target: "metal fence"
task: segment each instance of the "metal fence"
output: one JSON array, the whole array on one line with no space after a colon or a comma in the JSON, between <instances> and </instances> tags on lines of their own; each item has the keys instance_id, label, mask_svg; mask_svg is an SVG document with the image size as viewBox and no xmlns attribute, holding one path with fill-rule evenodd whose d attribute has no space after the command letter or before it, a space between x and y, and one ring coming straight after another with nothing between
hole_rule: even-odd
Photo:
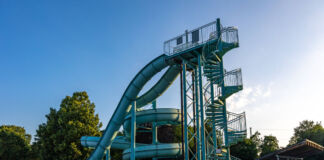
<instances>
[{"instance_id":1,"label":"metal fence","mask_svg":"<svg viewBox=\"0 0 324 160\"><path fill-rule=\"evenodd\" d=\"M164 42L164 54L171 55L194 47L205 43L208 41L212 40L217 39L217 32L216 21L207 24L193 30L189 31L187 31L183 34ZM223 42L228 43L233 43L237 44L239 43L238 34L238 29L234 27L221 27L221 38Z\"/></svg>"},{"instance_id":2,"label":"metal fence","mask_svg":"<svg viewBox=\"0 0 324 160\"><path fill-rule=\"evenodd\" d=\"M236 27L224 27L226 28L222 28L222 32L221 37L222 37L222 41L226 43L232 43L237 44L239 43L238 30Z\"/></svg>"},{"instance_id":3,"label":"metal fence","mask_svg":"<svg viewBox=\"0 0 324 160\"><path fill-rule=\"evenodd\" d=\"M228 128L229 130L238 131L246 131L246 119L245 112L241 113L242 114L238 114L231 112L227 112Z\"/></svg>"},{"instance_id":4,"label":"metal fence","mask_svg":"<svg viewBox=\"0 0 324 160\"><path fill-rule=\"evenodd\" d=\"M238 69L237 69L227 72L225 72L224 81L224 85L227 86L241 86L243 85L242 80L242 73L240 68Z\"/></svg>"},{"instance_id":5,"label":"metal fence","mask_svg":"<svg viewBox=\"0 0 324 160\"><path fill-rule=\"evenodd\" d=\"M207 24L193 30L189 31L187 31L183 34L164 42L164 53L168 55L171 55L185 50L196 46L204 43L210 40L216 39L217 37L216 20L212 22Z\"/></svg>"}]
</instances>

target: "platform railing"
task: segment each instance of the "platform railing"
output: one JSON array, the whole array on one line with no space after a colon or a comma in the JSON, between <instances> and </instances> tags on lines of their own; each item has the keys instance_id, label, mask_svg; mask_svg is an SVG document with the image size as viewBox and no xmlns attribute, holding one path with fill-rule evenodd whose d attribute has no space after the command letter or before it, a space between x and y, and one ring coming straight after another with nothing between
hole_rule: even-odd
<instances>
[{"instance_id":1,"label":"platform railing","mask_svg":"<svg viewBox=\"0 0 324 160\"><path fill-rule=\"evenodd\" d=\"M222 42L228 43L237 44L239 43L238 30L236 27L232 27L232 26L230 27L226 27L222 28L221 32L222 34L221 33Z\"/></svg>"},{"instance_id":2,"label":"platform railing","mask_svg":"<svg viewBox=\"0 0 324 160\"><path fill-rule=\"evenodd\" d=\"M241 86L243 85L242 78L242 73L240 68L238 69L237 69L227 72L225 72L224 81L224 85L227 86Z\"/></svg>"},{"instance_id":3,"label":"platform railing","mask_svg":"<svg viewBox=\"0 0 324 160\"><path fill-rule=\"evenodd\" d=\"M231 112L227 112L228 125L228 129L230 130L237 131L246 131L246 119L245 112L241 113L242 114L238 114Z\"/></svg>"},{"instance_id":4,"label":"platform railing","mask_svg":"<svg viewBox=\"0 0 324 160\"><path fill-rule=\"evenodd\" d=\"M217 39L217 32L216 21L212 22L197 28L190 31L185 31L185 33L181 35L175 37L169 40L164 42L164 54L171 55L175 54L205 43L208 41ZM238 33L238 29L235 27L222 27L221 32L221 36L222 42L234 44L238 44L239 42Z\"/></svg>"},{"instance_id":5,"label":"platform railing","mask_svg":"<svg viewBox=\"0 0 324 160\"><path fill-rule=\"evenodd\" d=\"M216 21L214 21L207 24L197 28L190 31L187 31L183 34L175 37L169 40L164 42L164 53L168 55L172 55L188 49L197 46L206 42L210 40L216 39L217 37Z\"/></svg>"}]
</instances>

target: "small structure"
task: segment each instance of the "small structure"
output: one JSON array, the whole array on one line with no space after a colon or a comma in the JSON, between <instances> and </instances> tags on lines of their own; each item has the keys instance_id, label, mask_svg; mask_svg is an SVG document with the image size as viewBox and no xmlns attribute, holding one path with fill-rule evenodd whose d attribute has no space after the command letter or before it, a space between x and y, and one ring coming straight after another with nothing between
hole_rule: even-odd
<instances>
[{"instance_id":1,"label":"small structure","mask_svg":"<svg viewBox=\"0 0 324 160\"><path fill-rule=\"evenodd\" d=\"M314 142L307 139L301 142L276 151L268 154L260 158L259 160L303 160L304 158L318 154L322 152L324 152L324 147Z\"/></svg>"}]
</instances>

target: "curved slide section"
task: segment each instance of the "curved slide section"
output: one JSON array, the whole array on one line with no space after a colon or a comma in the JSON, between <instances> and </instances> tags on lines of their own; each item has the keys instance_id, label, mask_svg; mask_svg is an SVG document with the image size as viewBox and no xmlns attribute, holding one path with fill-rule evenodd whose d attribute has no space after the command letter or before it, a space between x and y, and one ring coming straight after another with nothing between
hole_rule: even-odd
<instances>
[{"instance_id":1,"label":"curved slide section","mask_svg":"<svg viewBox=\"0 0 324 160\"><path fill-rule=\"evenodd\" d=\"M163 93L173 82L177 77L179 74L181 70L178 66L175 65L168 68L168 69L156 84L149 90L138 98L137 97L136 103L136 107L139 108L140 108L150 103L163 94Z\"/></svg>"},{"instance_id":2,"label":"curved slide section","mask_svg":"<svg viewBox=\"0 0 324 160\"><path fill-rule=\"evenodd\" d=\"M167 60L167 55L163 54L153 60L142 69L133 79L128 86L121 99L108 124L102 136L96 146L94 150L88 160L94 160L101 159L104 155L105 149L110 146L111 146L114 139L119 129L124 121L125 116L129 113L131 107L130 105L132 101L136 100L137 104L141 107L151 102L161 95L173 82L176 79L180 72L180 69L175 65L169 67L169 68L160 79L151 89L141 96L137 98L138 94L144 86L152 77L163 69L170 65Z\"/></svg>"},{"instance_id":3,"label":"curved slide section","mask_svg":"<svg viewBox=\"0 0 324 160\"><path fill-rule=\"evenodd\" d=\"M135 100L140 91L143 87L155 74L159 72L163 69L168 66L167 61L166 62L167 55L163 54L153 60L142 69L134 78L130 83L127 88L123 95L106 128L99 142L89 158L89 160L97 160L102 158L104 154L106 147L111 145L116 135L124 120L125 116L130 110L130 105L133 100Z\"/></svg>"},{"instance_id":4,"label":"curved slide section","mask_svg":"<svg viewBox=\"0 0 324 160\"><path fill-rule=\"evenodd\" d=\"M129 148L130 148L130 143L127 139L126 137L122 136L116 136L112 143L111 148L116 149L125 150ZM83 136L81 139L81 145L88 148L95 148L100 140L100 137L90 136ZM136 146L145 146L149 144L136 143Z\"/></svg>"},{"instance_id":5,"label":"curved slide section","mask_svg":"<svg viewBox=\"0 0 324 160\"><path fill-rule=\"evenodd\" d=\"M136 158L143 158L162 157L177 156L181 154L181 143L171 143L165 144L161 143L157 144L148 144L136 143L136 147L135 151L136 153ZM152 109L136 112L137 123L139 124L151 122L166 122L170 121L181 123L181 113L179 109L169 108L159 108L157 109ZM123 136L116 136L112 143L111 148L124 150L123 155L123 159L129 159L130 153L130 149L131 145L129 141L130 140ZM92 148L96 147L100 141L100 137L86 136L81 137L81 145L85 147ZM131 124L130 125L131 118L130 114L125 117L124 126L125 132L130 132Z\"/></svg>"},{"instance_id":6,"label":"curved slide section","mask_svg":"<svg viewBox=\"0 0 324 160\"><path fill-rule=\"evenodd\" d=\"M181 144L182 143L170 143L166 144L159 144L153 145L155 144L144 146L136 147L135 150L136 154L136 158L140 159L144 158L161 157L167 157L171 156L180 155L182 151ZM123 160L125 160L130 159L131 151L131 149L128 149L123 152Z\"/></svg>"},{"instance_id":7,"label":"curved slide section","mask_svg":"<svg viewBox=\"0 0 324 160\"><path fill-rule=\"evenodd\" d=\"M169 121L176 122L181 122L181 113L179 109L169 108L160 108L156 109L151 109L138 112L136 112L136 123L140 124L150 122L165 122ZM131 116L130 114L126 116L123 127L126 132L130 132L131 128Z\"/></svg>"},{"instance_id":8,"label":"curved slide section","mask_svg":"<svg viewBox=\"0 0 324 160\"><path fill-rule=\"evenodd\" d=\"M177 143L159 144L148 144L136 143L136 147L137 146L135 150L136 154L136 158L144 158L161 157L165 157L181 155L182 151L181 147L181 143ZM117 136L113 141L111 148L124 150L123 153L123 159L125 160L130 158L131 150L129 149L131 144L130 143L130 142L126 140L126 137L121 136ZM90 148L94 148L96 146L100 139L100 137L85 136L81 138L81 142L82 146Z\"/></svg>"}]
</instances>

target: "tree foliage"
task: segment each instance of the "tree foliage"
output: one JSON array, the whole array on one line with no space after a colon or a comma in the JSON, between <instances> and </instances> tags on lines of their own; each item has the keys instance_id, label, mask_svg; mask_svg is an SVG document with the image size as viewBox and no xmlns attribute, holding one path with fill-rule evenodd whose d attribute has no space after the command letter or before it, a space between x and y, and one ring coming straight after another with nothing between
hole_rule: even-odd
<instances>
[{"instance_id":1,"label":"tree foliage","mask_svg":"<svg viewBox=\"0 0 324 160\"><path fill-rule=\"evenodd\" d=\"M288 145L292 145L304 141L302 140L308 139L317 143L323 146L324 144L324 129L321 123L312 121L310 120L305 120L301 122L300 122L298 127L294 128L294 134L291 138ZM306 160L313 160L324 159L324 153L321 153L321 154L310 156L312 157L307 157Z\"/></svg>"},{"instance_id":2,"label":"tree foliage","mask_svg":"<svg viewBox=\"0 0 324 160\"><path fill-rule=\"evenodd\" d=\"M51 108L50 113L46 115L47 122L40 125L37 131L36 138L36 145L39 150L40 158L43 159L49 160L53 159L57 160L70 159L68 160L81 159L85 159L89 156L90 150L81 146L80 141L81 136L100 136L101 134L100 130L99 130L102 125L99 121L98 114L95 114L95 104L90 101L88 96L86 92L75 92L72 97L66 96L62 101L59 110Z\"/></svg>"},{"instance_id":3,"label":"tree foliage","mask_svg":"<svg viewBox=\"0 0 324 160\"><path fill-rule=\"evenodd\" d=\"M21 160L29 159L31 156L31 147L30 145L31 135L27 134L24 128L18 126L10 125L2 125L4 126L0 126L0 159Z\"/></svg>"},{"instance_id":4,"label":"tree foliage","mask_svg":"<svg viewBox=\"0 0 324 160\"><path fill-rule=\"evenodd\" d=\"M232 155L239 158L243 160L252 160L256 159L258 155L258 151L255 143L250 139L244 139L243 141L239 142L236 144L232 146L231 146L230 150Z\"/></svg>"},{"instance_id":5,"label":"tree foliage","mask_svg":"<svg viewBox=\"0 0 324 160\"><path fill-rule=\"evenodd\" d=\"M292 144L298 143L306 139L308 139L322 145L324 145L324 129L321 123L316 123L313 121L307 120L303 120L305 121L300 122L299 126L295 128L294 129L294 134L291 138L289 142L289 145L294 145Z\"/></svg>"},{"instance_id":6,"label":"tree foliage","mask_svg":"<svg viewBox=\"0 0 324 160\"><path fill-rule=\"evenodd\" d=\"M279 147L278 142L279 142L275 136L270 135L268 136L264 136L264 140L263 138L262 143L260 147L261 151L261 156L263 156L267 154L275 151L279 149Z\"/></svg>"},{"instance_id":7,"label":"tree foliage","mask_svg":"<svg viewBox=\"0 0 324 160\"><path fill-rule=\"evenodd\" d=\"M230 149L232 155L239 158L243 160L253 160L257 158L258 158L259 148L260 144L261 146L261 141L260 134L259 132L255 132L251 137L242 141L237 143L237 144L231 146Z\"/></svg>"}]
</instances>

